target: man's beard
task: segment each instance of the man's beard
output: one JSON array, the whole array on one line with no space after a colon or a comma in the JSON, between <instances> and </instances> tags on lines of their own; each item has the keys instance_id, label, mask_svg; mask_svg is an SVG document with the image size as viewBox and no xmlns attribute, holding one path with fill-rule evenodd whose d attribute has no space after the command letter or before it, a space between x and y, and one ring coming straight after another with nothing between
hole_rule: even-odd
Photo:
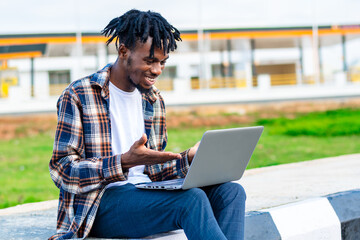
<instances>
[{"instance_id":1,"label":"man's beard","mask_svg":"<svg viewBox=\"0 0 360 240\"><path fill-rule=\"evenodd\" d=\"M152 87L149 89L144 88L139 84L135 84L133 80L132 80L130 76L128 76L128 81L139 90L139 91L143 93L151 91L149 90L153 88Z\"/></svg>"},{"instance_id":2,"label":"man's beard","mask_svg":"<svg viewBox=\"0 0 360 240\"><path fill-rule=\"evenodd\" d=\"M131 84L137 88L140 92L146 92L150 90L151 89L146 89L142 87L141 86L140 84L136 84L133 80L133 78L132 80L129 74L127 77L127 78L130 83ZM131 56L130 56L127 61L127 68L130 69L132 65L132 60Z\"/></svg>"},{"instance_id":3,"label":"man's beard","mask_svg":"<svg viewBox=\"0 0 360 240\"><path fill-rule=\"evenodd\" d=\"M130 84L136 87L137 89L140 85L139 84L135 84L135 83L131 78L129 75L127 78Z\"/></svg>"},{"instance_id":4,"label":"man's beard","mask_svg":"<svg viewBox=\"0 0 360 240\"><path fill-rule=\"evenodd\" d=\"M137 88L139 87L139 84L135 84L135 83L131 78L129 74L127 77L127 78L130 84L131 84ZM131 69L132 63L132 59L130 55L127 61L127 68L130 69Z\"/></svg>"}]
</instances>

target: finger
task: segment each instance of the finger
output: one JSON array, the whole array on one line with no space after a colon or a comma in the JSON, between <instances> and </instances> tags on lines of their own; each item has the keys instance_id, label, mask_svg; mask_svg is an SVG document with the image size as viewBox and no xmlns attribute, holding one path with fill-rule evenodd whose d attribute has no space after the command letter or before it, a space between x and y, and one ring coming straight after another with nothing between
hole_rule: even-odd
<instances>
[{"instance_id":1,"label":"finger","mask_svg":"<svg viewBox=\"0 0 360 240\"><path fill-rule=\"evenodd\" d=\"M149 157L156 161L159 160L161 162L163 162L175 159L180 159L181 157L181 155L177 153L167 152L162 152L151 150L149 150L149 154L148 157Z\"/></svg>"},{"instance_id":2,"label":"finger","mask_svg":"<svg viewBox=\"0 0 360 240\"><path fill-rule=\"evenodd\" d=\"M168 155L169 153L169 158L175 159L179 159L183 156L180 155L182 154L174 153L169 152Z\"/></svg>"},{"instance_id":3,"label":"finger","mask_svg":"<svg viewBox=\"0 0 360 240\"><path fill-rule=\"evenodd\" d=\"M195 145L195 147L198 147L200 145L200 141L198 141Z\"/></svg>"},{"instance_id":4,"label":"finger","mask_svg":"<svg viewBox=\"0 0 360 240\"><path fill-rule=\"evenodd\" d=\"M174 153L170 152L158 152L158 155L156 157L164 160L168 160L179 159L181 158L181 155L179 154Z\"/></svg>"},{"instance_id":5,"label":"finger","mask_svg":"<svg viewBox=\"0 0 360 240\"><path fill-rule=\"evenodd\" d=\"M145 145L147 141L147 137L145 133L144 133L141 137L136 143L138 146Z\"/></svg>"}]
</instances>

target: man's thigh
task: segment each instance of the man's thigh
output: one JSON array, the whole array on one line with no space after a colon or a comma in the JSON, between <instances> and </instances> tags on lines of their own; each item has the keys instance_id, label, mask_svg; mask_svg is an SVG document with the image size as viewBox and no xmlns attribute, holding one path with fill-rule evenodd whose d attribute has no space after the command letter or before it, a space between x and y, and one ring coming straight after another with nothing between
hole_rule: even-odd
<instances>
[{"instance_id":1,"label":"man's thigh","mask_svg":"<svg viewBox=\"0 0 360 240\"><path fill-rule=\"evenodd\" d=\"M174 191L152 190L137 189L133 184L127 184L125 186L113 187L106 190L102 198L91 234L94 236L105 237L142 237L162 232L170 231L181 228L180 223L180 218L188 211L191 200L202 194L206 196L202 190L198 189L193 189L185 191Z\"/></svg>"},{"instance_id":2,"label":"man's thigh","mask_svg":"<svg viewBox=\"0 0 360 240\"><path fill-rule=\"evenodd\" d=\"M239 200L245 204L246 196L245 190L244 189L240 184L233 182L225 182L227 183L219 184L200 188L206 193L212 205L219 205L216 207L221 209L225 207L235 199Z\"/></svg>"}]
</instances>

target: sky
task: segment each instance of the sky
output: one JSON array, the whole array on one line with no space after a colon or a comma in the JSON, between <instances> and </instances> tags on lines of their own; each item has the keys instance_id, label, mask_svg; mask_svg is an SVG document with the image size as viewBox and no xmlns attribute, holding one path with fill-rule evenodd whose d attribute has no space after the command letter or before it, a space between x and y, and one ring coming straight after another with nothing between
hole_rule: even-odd
<instances>
[{"instance_id":1,"label":"sky","mask_svg":"<svg viewBox=\"0 0 360 240\"><path fill-rule=\"evenodd\" d=\"M230 28L298 26L310 26L314 23L321 25L360 24L360 0L220 0L133 0L129 1L121 0L108 0L104 1L94 0L1 0L0 5L0 34L77 32L100 32L112 18L119 16L131 9L150 10L161 13L171 24L181 30L204 28Z\"/></svg>"}]
</instances>

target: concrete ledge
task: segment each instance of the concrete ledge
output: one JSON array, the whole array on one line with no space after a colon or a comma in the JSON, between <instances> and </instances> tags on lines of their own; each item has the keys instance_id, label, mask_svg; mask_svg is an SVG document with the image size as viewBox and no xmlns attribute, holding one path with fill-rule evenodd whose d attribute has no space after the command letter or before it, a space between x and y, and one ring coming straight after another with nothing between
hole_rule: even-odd
<instances>
[{"instance_id":1,"label":"concrete ledge","mask_svg":"<svg viewBox=\"0 0 360 240\"><path fill-rule=\"evenodd\" d=\"M15 240L32 240L30 239L39 240L49 239L48 238L55 233L56 221L56 209L53 209L38 211L24 213L20 213L9 215L0 215L0 239Z\"/></svg>"},{"instance_id":2,"label":"concrete ledge","mask_svg":"<svg viewBox=\"0 0 360 240\"><path fill-rule=\"evenodd\" d=\"M247 170L239 182L246 189L247 197L245 223L245 240L273 240L288 239L292 240L303 239L343 239L347 240L354 239L360 239L360 193L359 182L360 170L359 165L360 153L304 162L287 164L256 169ZM27 204L0 210L0 240L4 236L8 239L24 240L37 239L46 239L55 233L57 205L57 200ZM186 239L184 232L181 230L149 237L143 239L180 240Z\"/></svg>"},{"instance_id":3,"label":"concrete ledge","mask_svg":"<svg viewBox=\"0 0 360 240\"><path fill-rule=\"evenodd\" d=\"M245 218L245 240L279 240L284 239L295 240L306 239L347 240L360 239L360 189L348 191L328 195L323 197L315 198L272 208L256 211L247 212ZM52 208L47 210L42 210L30 212L9 214L9 210L4 214L0 214L0 236L7 236L7 239L25 240L36 239L45 239L54 234L56 222L56 208ZM142 239L173 240L187 240L183 230L178 230L167 233L155 235ZM53 204L53 200L48 202L36 204L45 206ZM102 240L98 238L87 238L90 240ZM30 206L22 206L24 210ZM2 209L2 213L6 212Z\"/></svg>"},{"instance_id":4,"label":"concrete ledge","mask_svg":"<svg viewBox=\"0 0 360 240\"><path fill-rule=\"evenodd\" d=\"M50 209L57 208L58 206L58 200L50 200L48 201L44 201L40 203L30 203L19 205L16 206L3 209L0 209L0 217L2 216L18 214L22 214L32 212L36 212Z\"/></svg>"},{"instance_id":5,"label":"concrete ledge","mask_svg":"<svg viewBox=\"0 0 360 240\"><path fill-rule=\"evenodd\" d=\"M252 240L258 239L281 240L281 237L279 232L269 212L251 211L253 212L247 212L245 218L245 239Z\"/></svg>"},{"instance_id":6,"label":"concrete ledge","mask_svg":"<svg viewBox=\"0 0 360 240\"><path fill-rule=\"evenodd\" d=\"M331 194L327 196L327 198L334 209L341 223L341 231L342 239L360 239L360 189L355 191L349 191L335 194Z\"/></svg>"},{"instance_id":7,"label":"concrete ledge","mask_svg":"<svg viewBox=\"0 0 360 240\"><path fill-rule=\"evenodd\" d=\"M256 212L247 213L245 221L245 240L259 240L263 239L270 240L276 240L287 239L291 240L302 239L351 240L356 239L360 239L360 189L327 195L320 198L316 198L267 209Z\"/></svg>"},{"instance_id":8,"label":"concrete ledge","mask_svg":"<svg viewBox=\"0 0 360 240\"><path fill-rule=\"evenodd\" d=\"M164 240L187 240L187 238L183 230L181 229L179 230L173 231L165 233L159 234L139 239L112 239L113 240L145 240L149 239ZM98 238L85 238L88 240L110 240L110 239Z\"/></svg>"}]
</instances>

